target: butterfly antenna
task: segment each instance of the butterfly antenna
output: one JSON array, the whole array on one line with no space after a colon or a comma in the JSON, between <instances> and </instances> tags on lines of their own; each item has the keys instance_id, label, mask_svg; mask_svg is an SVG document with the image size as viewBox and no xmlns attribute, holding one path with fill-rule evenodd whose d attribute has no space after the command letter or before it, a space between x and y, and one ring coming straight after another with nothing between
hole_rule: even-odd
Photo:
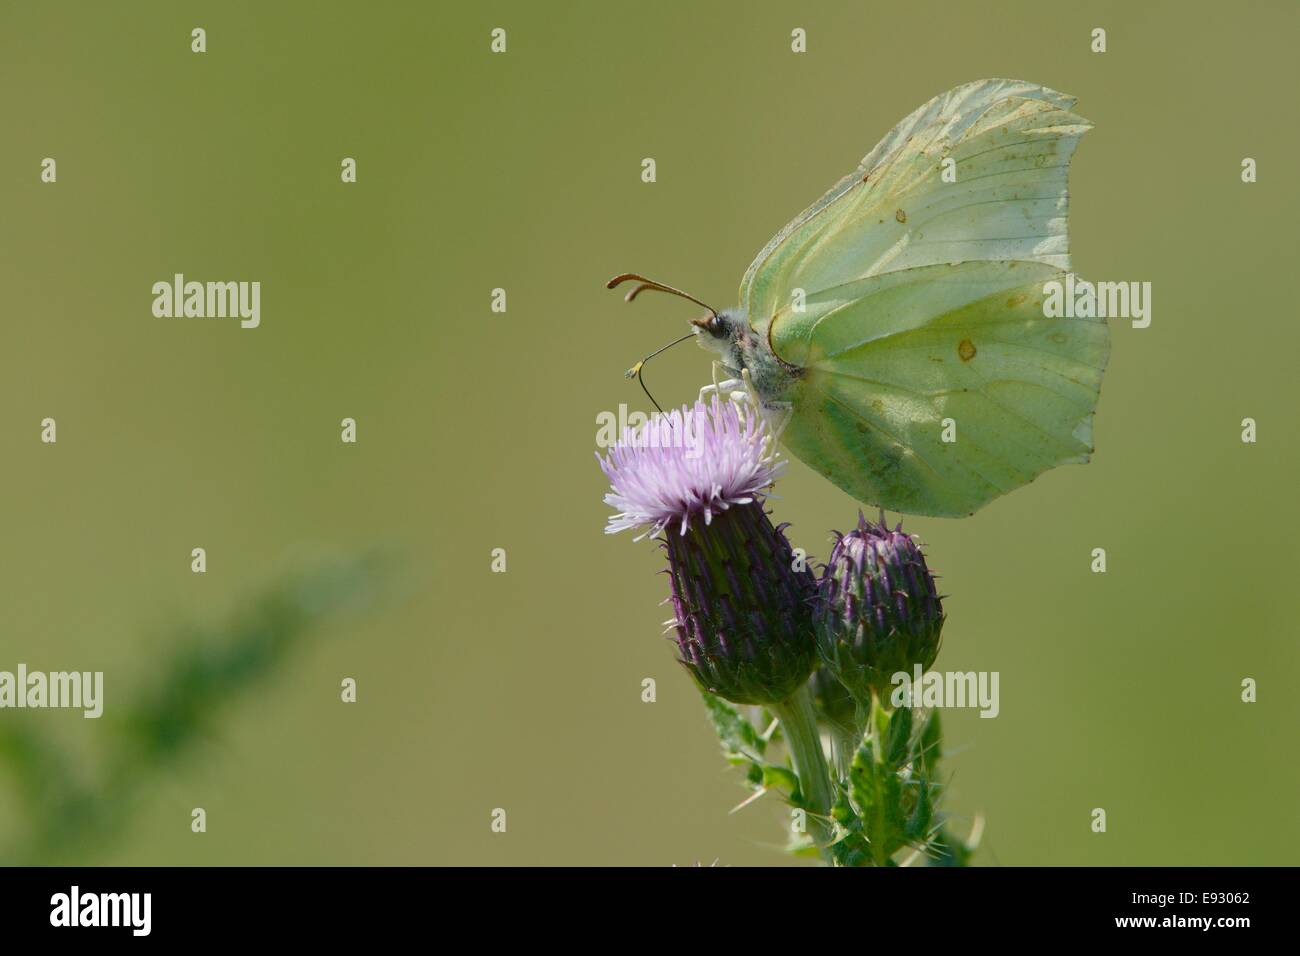
<instances>
[{"instance_id":1,"label":"butterfly antenna","mask_svg":"<svg viewBox=\"0 0 1300 956\"><path fill-rule=\"evenodd\" d=\"M717 320L718 314L714 308L686 292L636 273L624 273L611 278L606 284L606 288L613 289L625 282L633 281L637 283L624 296L625 301L630 303L644 291L650 290L664 292L690 301L704 308ZM637 363L625 373L628 378L636 378L655 408L662 414L663 410L648 389L643 376L643 368L646 362L671 347L692 338L696 333L691 332L651 353Z\"/></svg>"},{"instance_id":2,"label":"butterfly antenna","mask_svg":"<svg viewBox=\"0 0 1300 956\"><path fill-rule=\"evenodd\" d=\"M643 377L643 367L649 360L674 346L693 337L697 334L693 331L654 351L639 361L624 374L629 378L636 378L655 408L662 414L663 410L650 392Z\"/></svg>"},{"instance_id":3,"label":"butterfly antenna","mask_svg":"<svg viewBox=\"0 0 1300 956\"><path fill-rule=\"evenodd\" d=\"M613 289L625 282L635 280L638 284L626 293L625 300L630 303L642 292L649 290L664 292L690 301L704 308L716 318L718 314L715 309L685 291L664 284L635 273L627 273L615 276L606 283L606 288Z\"/></svg>"}]
</instances>

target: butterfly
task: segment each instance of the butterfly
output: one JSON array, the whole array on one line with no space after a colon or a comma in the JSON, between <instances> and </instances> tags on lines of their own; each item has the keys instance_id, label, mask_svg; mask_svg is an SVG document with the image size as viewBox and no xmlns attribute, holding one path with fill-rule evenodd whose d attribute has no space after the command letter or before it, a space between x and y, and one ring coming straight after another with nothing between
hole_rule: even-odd
<instances>
[{"instance_id":1,"label":"butterfly","mask_svg":"<svg viewBox=\"0 0 1300 956\"><path fill-rule=\"evenodd\" d=\"M766 409L779 414L781 440L789 451L862 503L917 516L965 516L1059 464L1087 461L1093 450L1092 423L1110 344L1105 319L1046 317L1043 302L1070 271L1067 225L1067 173L1078 140L1092 125L1073 111L1075 98L1029 82L988 78L957 87L930 100L894 127L854 170L775 235L752 262L740 284L738 308L717 311L685 292L633 273L614 277L608 288L635 279L628 301L647 289L682 296L708 310L687 336L714 351L727 378L715 390L744 388ZM639 376L643 361L627 373Z\"/></svg>"}]
</instances>

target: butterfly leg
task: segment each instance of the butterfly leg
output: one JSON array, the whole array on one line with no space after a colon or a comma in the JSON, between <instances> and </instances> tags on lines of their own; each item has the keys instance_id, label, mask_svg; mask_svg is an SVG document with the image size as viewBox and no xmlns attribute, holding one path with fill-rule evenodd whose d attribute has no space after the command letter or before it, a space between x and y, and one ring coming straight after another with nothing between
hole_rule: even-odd
<instances>
[{"instance_id":1,"label":"butterfly leg","mask_svg":"<svg viewBox=\"0 0 1300 956\"><path fill-rule=\"evenodd\" d=\"M793 403L786 401L762 401L758 392L752 382L747 368L741 372L746 392L742 393L763 415L768 425L773 440L778 441L793 416L794 408Z\"/></svg>"},{"instance_id":2,"label":"butterfly leg","mask_svg":"<svg viewBox=\"0 0 1300 956\"><path fill-rule=\"evenodd\" d=\"M784 401L766 403L762 406L774 439L779 442L785 429L793 417L794 409L793 403Z\"/></svg>"},{"instance_id":3,"label":"butterfly leg","mask_svg":"<svg viewBox=\"0 0 1300 956\"><path fill-rule=\"evenodd\" d=\"M699 401L705 401L706 397L715 394L723 398L729 398L735 402L738 395L744 397L744 392L739 390L746 388L745 383L739 379L731 379L719 380L719 376L725 366L715 360L712 364L712 372L713 384L702 388L699 393Z\"/></svg>"}]
</instances>

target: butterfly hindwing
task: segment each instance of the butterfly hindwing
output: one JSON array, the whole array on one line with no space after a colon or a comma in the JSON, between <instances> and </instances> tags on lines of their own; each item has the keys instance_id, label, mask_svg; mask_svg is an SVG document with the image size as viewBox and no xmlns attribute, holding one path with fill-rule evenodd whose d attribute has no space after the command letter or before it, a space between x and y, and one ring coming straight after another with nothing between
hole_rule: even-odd
<instances>
[{"instance_id":1,"label":"butterfly hindwing","mask_svg":"<svg viewBox=\"0 0 1300 956\"><path fill-rule=\"evenodd\" d=\"M1044 317L1044 284L1066 277L1049 265L1013 261L920 267L910 275L889 274L858 283L856 298L825 315L798 344L802 366L789 395L794 410L783 437L790 450L860 501L907 513L946 516L965 515L1059 463L1085 461L1092 450L1091 421L1109 348L1106 324L1100 319Z\"/></svg>"}]
</instances>

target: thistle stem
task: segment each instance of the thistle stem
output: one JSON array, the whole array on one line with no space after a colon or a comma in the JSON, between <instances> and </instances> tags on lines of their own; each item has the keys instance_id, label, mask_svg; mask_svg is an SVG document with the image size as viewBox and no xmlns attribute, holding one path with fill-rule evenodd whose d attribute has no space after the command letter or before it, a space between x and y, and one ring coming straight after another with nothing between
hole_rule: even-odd
<instances>
[{"instance_id":1,"label":"thistle stem","mask_svg":"<svg viewBox=\"0 0 1300 956\"><path fill-rule=\"evenodd\" d=\"M831 840L831 829L826 819L831 809L832 797L829 773L818 730L808 683L785 700L772 706L772 711L781 723L797 774L804 803L813 816L810 822L812 837L828 861L833 860L828 848Z\"/></svg>"}]
</instances>

